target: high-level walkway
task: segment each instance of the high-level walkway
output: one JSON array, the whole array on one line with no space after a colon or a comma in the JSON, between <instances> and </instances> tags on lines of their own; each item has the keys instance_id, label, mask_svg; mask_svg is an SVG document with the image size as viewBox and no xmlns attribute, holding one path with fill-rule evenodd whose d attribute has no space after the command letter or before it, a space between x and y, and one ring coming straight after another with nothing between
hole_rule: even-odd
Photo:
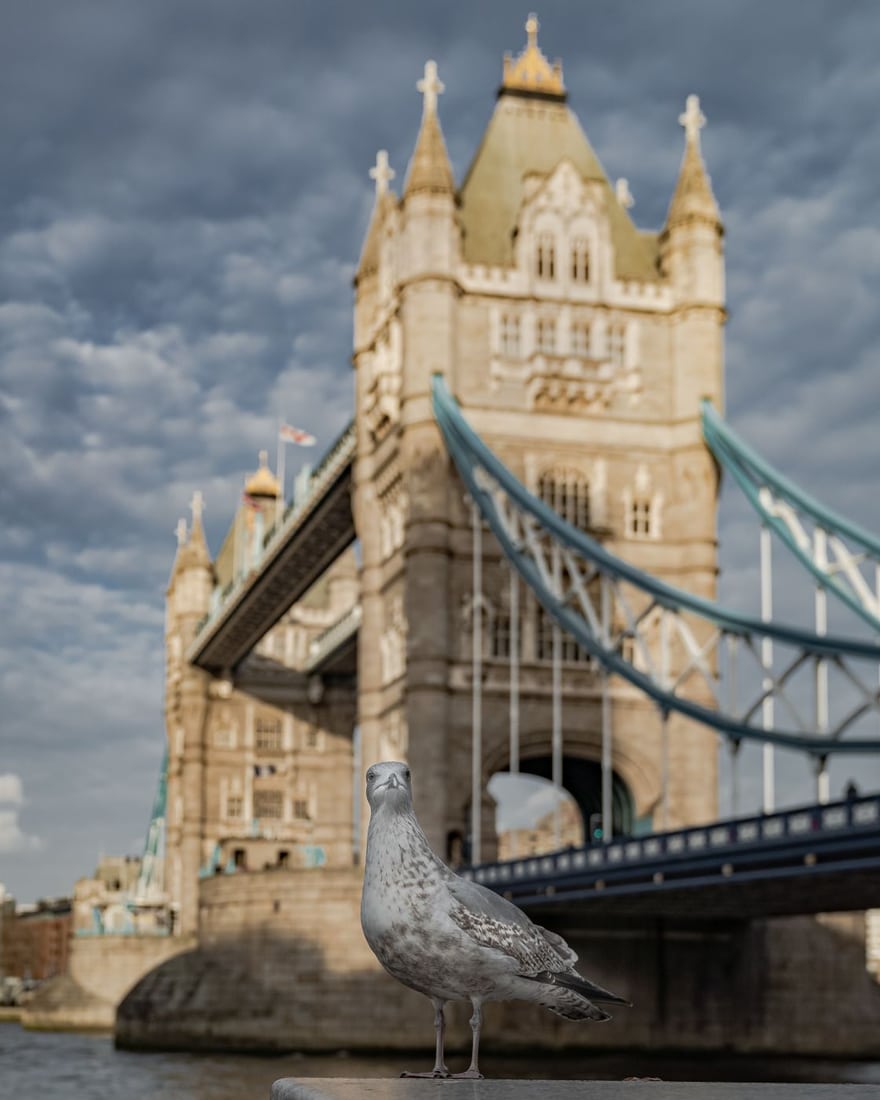
<instances>
[{"instance_id":1,"label":"high-level walkway","mask_svg":"<svg viewBox=\"0 0 880 1100\"><path fill-rule=\"evenodd\" d=\"M222 595L218 606L199 631L187 655L192 663L216 675L223 675L237 666L290 607L295 604L356 538L351 502L352 475L356 438L353 422L345 430L328 452L312 476L306 498L288 507L282 521L267 534L261 559L249 573Z\"/></svg>"}]
</instances>

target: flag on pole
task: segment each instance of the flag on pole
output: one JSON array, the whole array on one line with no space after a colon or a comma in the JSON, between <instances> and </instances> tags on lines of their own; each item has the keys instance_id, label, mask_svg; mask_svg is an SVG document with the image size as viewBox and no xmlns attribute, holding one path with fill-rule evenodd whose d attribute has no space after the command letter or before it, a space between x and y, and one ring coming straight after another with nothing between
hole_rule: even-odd
<instances>
[{"instance_id":1,"label":"flag on pole","mask_svg":"<svg viewBox=\"0 0 880 1100\"><path fill-rule=\"evenodd\" d=\"M316 438L311 434L303 430L284 423L282 423L279 430L279 438L286 442L289 442L303 446L313 446L316 442Z\"/></svg>"}]
</instances>

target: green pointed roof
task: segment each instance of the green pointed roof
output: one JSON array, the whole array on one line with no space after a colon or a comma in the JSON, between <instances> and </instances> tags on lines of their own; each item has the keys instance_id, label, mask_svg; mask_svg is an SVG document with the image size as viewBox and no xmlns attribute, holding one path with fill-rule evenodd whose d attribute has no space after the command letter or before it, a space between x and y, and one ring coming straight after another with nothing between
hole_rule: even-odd
<instances>
[{"instance_id":1,"label":"green pointed roof","mask_svg":"<svg viewBox=\"0 0 880 1100\"><path fill-rule=\"evenodd\" d=\"M568 159L584 179L600 182L604 189L615 256L615 274L621 279L658 280L657 254L651 238L639 232L617 198L574 113L562 102L503 90L460 192L464 261L492 266L507 267L514 265L514 233L523 199L525 177L535 174L549 176L563 159Z\"/></svg>"}]
</instances>

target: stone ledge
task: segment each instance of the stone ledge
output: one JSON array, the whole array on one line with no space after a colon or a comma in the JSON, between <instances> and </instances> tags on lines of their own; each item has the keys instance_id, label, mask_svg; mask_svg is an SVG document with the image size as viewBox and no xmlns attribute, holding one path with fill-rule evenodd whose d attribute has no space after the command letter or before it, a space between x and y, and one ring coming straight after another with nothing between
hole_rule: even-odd
<instances>
[{"instance_id":1,"label":"stone ledge","mask_svg":"<svg viewBox=\"0 0 880 1100\"><path fill-rule=\"evenodd\" d=\"M286 1078L274 1083L270 1100L400 1100L444 1094L450 1097L487 1100L582 1100L588 1094L591 1100L634 1100L644 1095L654 1100L801 1100L880 1100L880 1085L736 1083L637 1081L553 1081L497 1079L477 1081L456 1080L311 1078L301 1080Z\"/></svg>"}]
</instances>

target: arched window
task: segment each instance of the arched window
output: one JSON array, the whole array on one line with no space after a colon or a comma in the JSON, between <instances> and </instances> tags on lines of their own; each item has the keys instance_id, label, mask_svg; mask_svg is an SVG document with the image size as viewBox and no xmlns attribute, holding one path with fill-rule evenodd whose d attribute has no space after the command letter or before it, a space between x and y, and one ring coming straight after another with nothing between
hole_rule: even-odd
<instances>
[{"instance_id":1,"label":"arched window","mask_svg":"<svg viewBox=\"0 0 880 1100\"><path fill-rule=\"evenodd\" d=\"M551 279L555 278L555 240L552 233L544 232L538 236L536 244L535 269L538 278Z\"/></svg>"},{"instance_id":2,"label":"arched window","mask_svg":"<svg viewBox=\"0 0 880 1100\"><path fill-rule=\"evenodd\" d=\"M552 317L537 318L535 332L535 343L537 351L547 354L555 354L556 350L556 322Z\"/></svg>"},{"instance_id":3,"label":"arched window","mask_svg":"<svg viewBox=\"0 0 880 1100\"><path fill-rule=\"evenodd\" d=\"M572 355L581 358L589 358L591 354L592 343L591 336L591 328L588 321L576 320L572 325L570 332L570 351Z\"/></svg>"},{"instance_id":4,"label":"arched window","mask_svg":"<svg viewBox=\"0 0 880 1100\"><path fill-rule=\"evenodd\" d=\"M624 325L620 323L615 323L610 326L608 330L608 358L615 367L622 367L625 365L626 353L626 330Z\"/></svg>"},{"instance_id":5,"label":"arched window","mask_svg":"<svg viewBox=\"0 0 880 1100\"><path fill-rule=\"evenodd\" d=\"M586 530L590 525L590 490L589 483L578 471L569 469L555 469L541 474L538 483L538 494L541 500L551 507L563 518L576 527Z\"/></svg>"},{"instance_id":6,"label":"arched window","mask_svg":"<svg viewBox=\"0 0 880 1100\"><path fill-rule=\"evenodd\" d=\"M589 282L590 274L590 259L588 241L584 238L577 238L572 242L571 255L571 276L573 282L583 284Z\"/></svg>"},{"instance_id":7,"label":"arched window","mask_svg":"<svg viewBox=\"0 0 880 1100\"><path fill-rule=\"evenodd\" d=\"M520 356L520 324L518 315L507 313L501 316L500 327L500 344L501 354L507 357L515 358Z\"/></svg>"}]
</instances>

